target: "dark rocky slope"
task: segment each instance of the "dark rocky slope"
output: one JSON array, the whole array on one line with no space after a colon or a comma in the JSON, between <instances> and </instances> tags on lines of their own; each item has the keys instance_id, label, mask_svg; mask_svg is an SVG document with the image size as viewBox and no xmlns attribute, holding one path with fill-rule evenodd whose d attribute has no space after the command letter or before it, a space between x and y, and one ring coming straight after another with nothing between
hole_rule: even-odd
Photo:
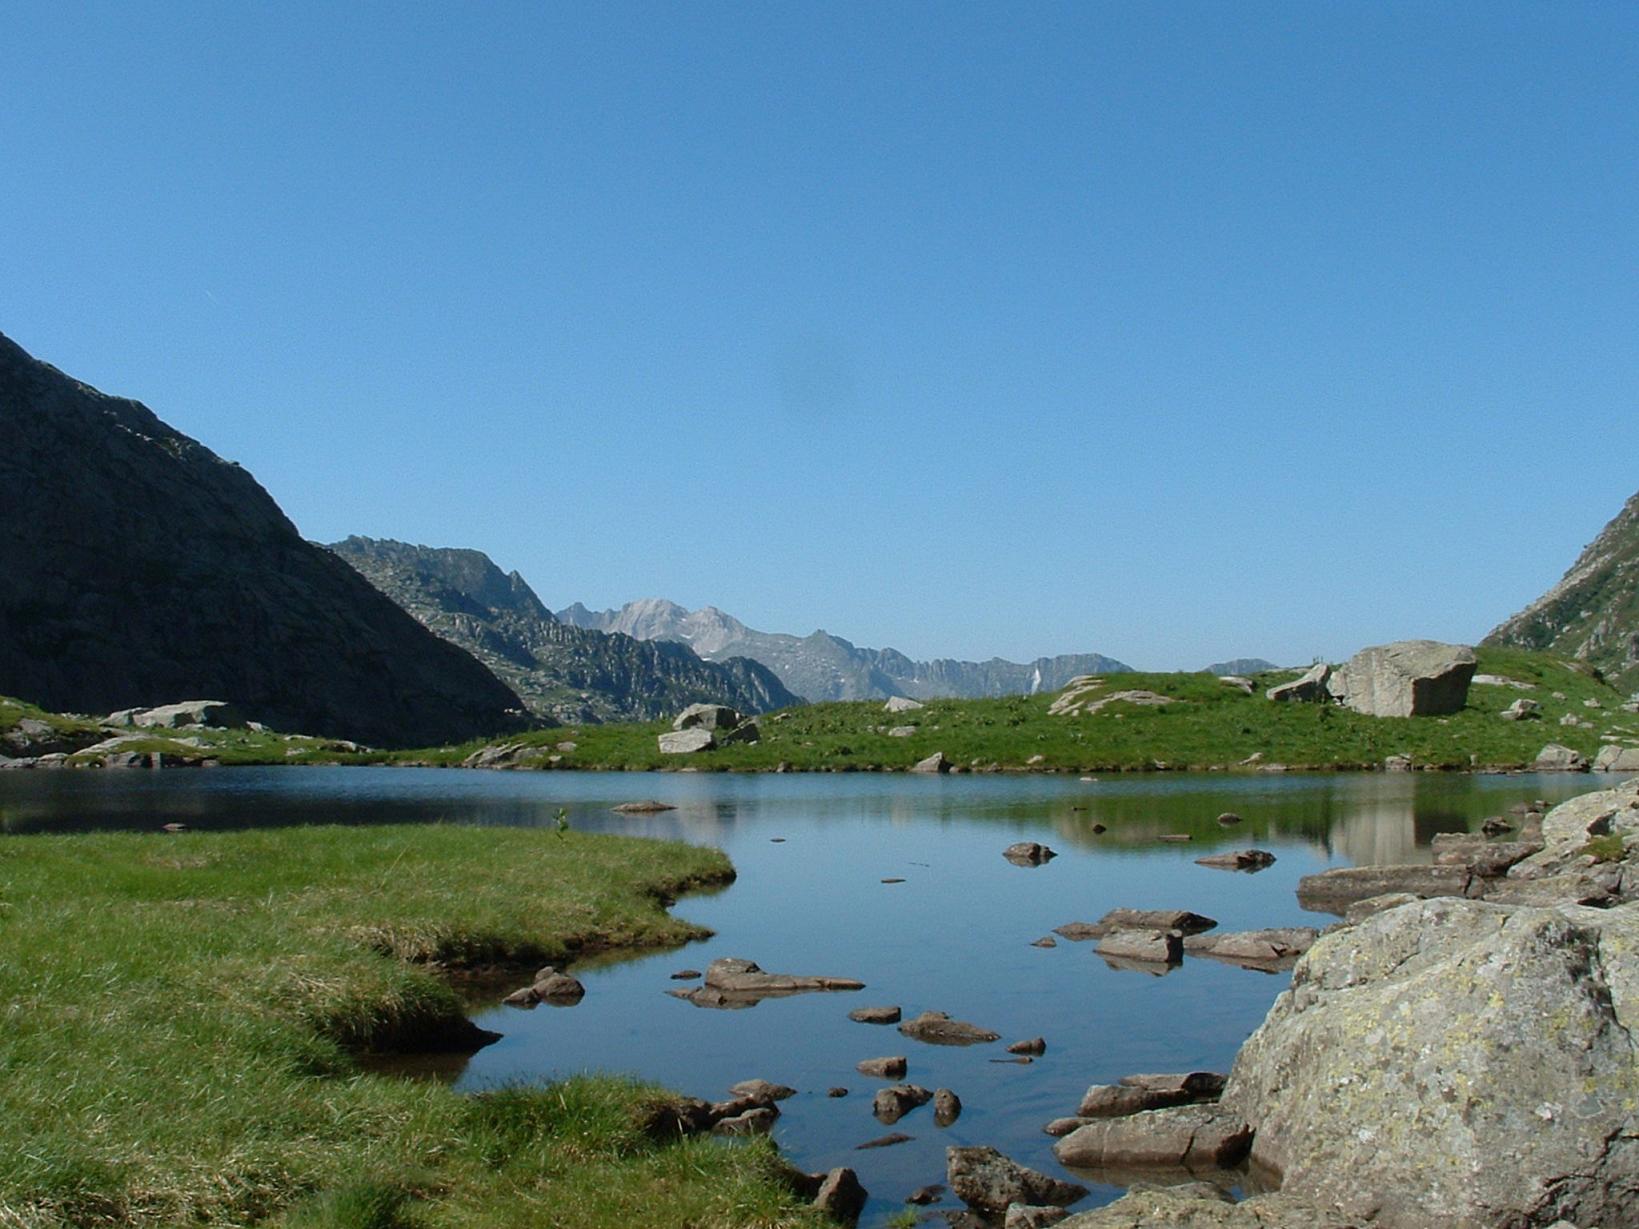
<instances>
[{"instance_id":1,"label":"dark rocky slope","mask_svg":"<svg viewBox=\"0 0 1639 1229\"><path fill-rule=\"evenodd\" d=\"M1639 688L1639 494L1635 494L1551 590L1495 629L1481 643L1546 650L1588 661L1599 668L1612 683L1627 689Z\"/></svg>"},{"instance_id":2,"label":"dark rocky slope","mask_svg":"<svg viewBox=\"0 0 1639 1229\"><path fill-rule=\"evenodd\" d=\"M0 335L0 690L55 710L96 713L203 696L233 701L249 716L277 728L358 739L379 745L425 745L497 733L523 724L522 705L509 689L467 653L433 636L328 551L306 542L250 474L165 424L138 402L104 395L38 360Z\"/></svg>"},{"instance_id":3,"label":"dark rocky slope","mask_svg":"<svg viewBox=\"0 0 1639 1229\"><path fill-rule=\"evenodd\" d=\"M484 553L475 550L434 548L354 536L330 548L429 629L474 654L519 694L535 714L566 721L650 719L672 715L693 702L723 703L743 712L762 712L803 702L767 668L742 657L707 663L682 643L643 640L576 627L557 620L518 573L504 574Z\"/></svg>"},{"instance_id":4,"label":"dark rocky slope","mask_svg":"<svg viewBox=\"0 0 1639 1229\"><path fill-rule=\"evenodd\" d=\"M709 662L736 656L752 659L770 668L787 687L813 701L881 699L895 694L922 699L942 697L977 698L1056 691L1076 676L1130 671L1130 666L1098 654L1061 655L1019 664L998 658L978 663L943 658L920 663L895 650L862 648L820 629L807 637L758 631L712 606L691 612L665 599L644 599L615 610L595 612L578 603L558 612L558 619L584 628L625 633L640 639L683 642Z\"/></svg>"}]
</instances>

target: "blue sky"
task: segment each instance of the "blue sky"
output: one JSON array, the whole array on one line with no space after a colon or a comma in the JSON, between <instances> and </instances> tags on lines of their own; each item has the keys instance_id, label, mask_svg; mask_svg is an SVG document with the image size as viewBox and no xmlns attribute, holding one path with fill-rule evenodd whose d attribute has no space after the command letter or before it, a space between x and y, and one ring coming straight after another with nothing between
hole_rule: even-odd
<instances>
[{"instance_id":1,"label":"blue sky","mask_svg":"<svg viewBox=\"0 0 1639 1229\"><path fill-rule=\"evenodd\" d=\"M723 607L765 630L828 631L919 655L1015 657L1092 650L1162 669L1247 653L1298 663L1409 635L1471 641L1547 587L1639 485L1639 8L1629 4L1179 4L109 5L11 3L0 55L0 331L88 383L132 397L256 474L309 538L362 534L484 549L556 606L656 596Z\"/></svg>"}]
</instances>

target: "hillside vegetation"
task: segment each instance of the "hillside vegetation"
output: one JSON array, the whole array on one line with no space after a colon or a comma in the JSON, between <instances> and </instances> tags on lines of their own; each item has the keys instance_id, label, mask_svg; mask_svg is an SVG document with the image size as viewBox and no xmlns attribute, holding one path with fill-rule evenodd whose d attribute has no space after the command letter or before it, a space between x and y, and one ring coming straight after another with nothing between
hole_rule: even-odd
<instances>
[{"instance_id":1,"label":"hillside vegetation","mask_svg":"<svg viewBox=\"0 0 1639 1229\"><path fill-rule=\"evenodd\" d=\"M760 742L682 756L660 754L656 736L670 725L658 723L553 730L506 740L520 766L568 768L743 770L902 770L938 752L964 769L1092 772L1165 770L1355 769L1380 767L1388 756L1409 756L1415 765L1449 769L1528 767L1546 743L1557 742L1592 758L1605 738L1639 746L1639 716L1620 708L1626 697L1583 663L1515 649L1481 648L1479 670L1526 686L1472 685L1465 710L1449 717L1375 718L1329 704L1277 703L1265 699L1264 689L1293 676L1278 670L1256 676L1251 695L1208 674L1136 673L1104 676L1089 700L1142 689L1170 698L1166 705L1147 705L1115 700L1081 715L1051 715L1052 696L930 701L920 710L894 714L875 701L812 705L762 717ZM484 743L394 755L392 760L458 764ZM1500 713L1519 696L1540 702L1542 717L1512 723Z\"/></svg>"}]
</instances>

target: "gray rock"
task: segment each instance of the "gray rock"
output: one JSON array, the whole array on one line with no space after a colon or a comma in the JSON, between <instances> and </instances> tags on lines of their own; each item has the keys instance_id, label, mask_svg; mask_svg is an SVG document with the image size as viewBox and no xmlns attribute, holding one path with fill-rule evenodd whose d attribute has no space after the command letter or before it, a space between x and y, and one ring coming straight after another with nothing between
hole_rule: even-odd
<instances>
[{"instance_id":1,"label":"gray rock","mask_svg":"<svg viewBox=\"0 0 1639 1229\"><path fill-rule=\"evenodd\" d=\"M120 723L145 728L160 728L171 729L199 727L225 729L241 729L246 727L246 717L235 705L223 700L189 700L148 709L129 711L127 721Z\"/></svg>"},{"instance_id":2,"label":"gray rock","mask_svg":"<svg viewBox=\"0 0 1639 1229\"><path fill-rule=\"evenodd\" d=\"M1581 753L1560 744L1549 743L1539 752L1532 766L1537 771L1587 771L1589 766L1587 760Z\"/></svg>"},{"instance_id":3,"label":"gray rock","mask_svg":"<svg viewBox=\"0 0 1639 1229\"><path fill-rule=\"evenodd\" d=\"M918 727L914 726L907 725L903 726L896 726L887 730L887 736L897 738L902 738L914 736L918 731Z\"/></svg>"},{"instance_id":4,"label":"gray rock","mask_svg":"<svg viewBox=\"0 0 1639 1229\"><path fill-rule=\"evenodd\" d=\"M942 752L936 752L914 764L909 771L916 773L931 774L941 774L950 772L954 765Z\"/></svg>"},{"instance_id":5,"label":"gray rock","mask_svg":"<svg viewBox=\"0 0 1639 1229\"><path fill-rule=\"evenodd\" d=\"M575 978L559 971L555 967L547 966L537 972L533 989L541 1001L550 1002L564 1002L577 1001L585 995L585 986Z\"/></svg>"},{"instance_id":6,"label":"gray rock","mask_svg":"<svg viewBox=\"0 0 1639 1229\"><path fill-rule=\"evenodd\" d=\"M1387 756L1382 763L1383 770L1387 772L1411 772L1415 766L1412 756L1401 754Z\"/></svg>"},{"instance_id":7,"label":"gray rock","mask_svg":"<svg viewBox=\"0 0 1639 1229\"><path fill-rule=\"evenodd\" d=\"M908 1066L907 1059L902 1056L889 1056L863 1060L856 1064L856 1068L861 1074L873 1077L898 1080L905 1076Z\"/></svg>"},{"instance_id":8,"label":"gray rock","mask_svg":"<svg viewBox=\"0 0 1639 1229\"><path fill-rule=\"evenodd\" d=\"M916 1017L899 1025L899 1031L906 1036L928 1044L962 1046L999 1041L1000 1034L963 1021L954 1020L944 1012L925 1011Z\"/></svg>"},{"instance_id":9,"label":"gray rock","mask_svg":"<svg viewBox=\"0 0 1639 1229\"><path fill-rule=\"evenodd\" d=\"M1345 908L1342 915L1346 924L1355 924L1380 912L1418 901L1425 898L1410 893L1402 892L1390 892L1356 901Z\"/></svg>"},{"instance_id":10,"label":"gray rock","mask_svg":"<svg viewBox=\"0 0 1639 1229\"><path fill-rule=\"evenodd\" d=\"M856 1009L848 1013L848 1019L857 1022L875 1024L896 1024L902 1019L901 1008L897 1006L875 1006Z\"/></svg>"},{"instance_id":11,"label":"gray rock","mask_svg":"<svg viewBox=\"0 0 1639 1229\"><path fill-rule=\"evenodd\" d=\"M958 1096L949 1088L940 1088L935 1090L933 1098L934 1115L936 1124L941 1127L949 1126L959 1118L962 1111L962 1104Z\"/></svg>"},{"instance_id":12,"label":"gray rock","mask_svg":"<svg viewBox=\"0 0 1639 1229\"><path fill-rule=\"evenodd\" d=\"M817 991L845 991L862 989L865 983L852 979L764 972L755 962L737 958L719 958L709 964L703 985L690 990L671 990L666 993L704 1007L732 1008L752 1006L765 998Z\"/></svg>"},{"instance_id":13,"label":"gray rock","mask_svg":"<svg viewBox=\"0 0 1639 1229\"><path fill-rule=\"evenodd\" d=\"M1616 744L1605 744L1596 755L1593 765L1594 771L1609 772L1639 772L1639 747L1623 747Z\"/></svg>"},{"instance_id":14,"label":"gray rock","mask_svg":"<svg viewBox=\"0 0 1639 1229\"><path fill-rule=\"evenodd\" d=\"M715 749L717 742L715 737L710 730L702 727L697 727L681 731L661 733L658 737L659 750L663 754L690 754Z\"/></svg>"},{"instance_id":15,"label":"gray rock","mask_svg":"<svg viewBox=\"0 0 1639 1229\"><path fill-rule=\"evenodd\" d=\"M760 742L760 727L756 721L751 720L743 722L721 736L718 741L720 745L727 745L743 743L748 744Z\"/></svg>"},{"instance_id":16,"label":"gray rock","mask_svg":"<svg viewBox=\"0 0 1639 1229\"><path fill-rule=\"evenodd\" d=\"M1317 942L1235 1063L1223 1104L1257 1130L1252 1160L1283 1175L1283 1190L1386 1227L1441 1225L1545 1225L1563 1216L1583 1225L1633 1225L1639 1184L1639 1139L1634 1108L1639 1102L1639 971L1639 907L1528 909L1441 898L1380 914Z\"/></svg>"},{"instance_id":17,"label":"gray rock","mask_svg":"<svg viewBox=\"0 0 1639 1229\"><path fill-rule=\"evenodd\" d=\"M1106 933L1097 942L1096 950L1102 957L1159 964L1173 964L1182 959L1184 937L1181 931L1173 930L1166 931L1146 929L1142 930L1117 930Z\"/></svg>"},{"instance_id":18,"label":"gray rock","mask_svg":"<svg viewBox=\"0 0 1639 1229\"><path fill-rule=\"evenodd\" d=\"M824 1177L813 1199L812 1206L830 1219L846 1224L851 1224L857 1221L867 1201L868 1195L854 1171L843 1166L831 1170Z\"/></svg>"},{"instance_id":19,"label":"gray rock","mask_svg":"<svg viewBox=\"0 0 1639 1229\"><path fill-rule=\"evenodd\" d=\"M1015 865L1024 866L1040 866L1057 856L1055 851L1045 845L1036 842L1027 841L1011 844L1003 853L1004 858Z\"/></svg>"},{"instance_id":20,"label":"gray rock","mask_svg":"<svg viewBox=\"0 0 1639 1229\"><path fill-rule=\"evenodd\" d=\"M1436 851L1436 864L1466 867L1475 875L1485 878L1500 878L1514 865L1543 849L1542 842L1511 841L1510 842L1482 841L1477 843L1457 845Z\"/></svg>"},{"instance_id":21,"label":"gray rock","mask_svg":"<svg viewBox=\"0 0 1639 1229\"><path fill-rule=\"evenodd\" d=\"M778 1116L778 1112L772 1106L760 1105L733 1116L720 1118L712 1127L712 1133L720 1135L741 1135L762 1134L771 1130Z\"/></svg>"},{"instance_id":22,"label":"gray rock","mask_svg":"<svg viewBox=\"0 0 1639 1229\"><path fill-rule=\"evenodd\" d=\"M741 725L744 719L736 710L726 706L714 704L693 704L684 709L673 721L673 731L696 729L729 731Z\"/></svg>"},{"instance_id":23,"label":"gray rock","mask_svg":"<svg viewBox=\"0 0 1639 1229\"><path fill-rule=\"evenodd\" d=\"M897 1084L880 1090L874 1094L872 1111L875 1117L886 1125L892 1125L909 1112L933 1099L933 1092L920 1086L908 1084Z\"/></svg>"},{"instance_id":24,"label":"gray rock","mask_svg":"<svg viewBox=\"0 0 1639 1229\"><path fill-rule=\"evenodd\" d=\"M1477 662L1472 648L1426 640L1410 640L1362 649L1326 681L1329 693L1352 710L1371 716L1400 717L1448 714L1462 711Z\"/></svg>"},{"instance_id":25,"label":"gray rock","mask_svg":"<svg viewBox=\"0 0 1639 1229\"><path fill-rule=\"evenodd\" d=\"M1328 699L1327 683L1331 675L1331 667L1325 663L1317 663L1297 679L1268 688L1265 693L1268 700L1279 702L1320 702Z\"/></svg>"},{"instance_id":26,"label":"gray rock","mask_svg":"<svg viewBox=\"0 0 1639 1229\"><path fill-rule=\"evenodd\" d=\"M922 703L910 698L901 696L890 696L883 706L883 711L890 713L899 713L920 710L925 707Z\"/></svg>"},{"instance_id":27,"label":"gray rock","mask_svg":"<svg viewBox=\"0 0 1639 1229\"><path fill-rule=\"evenodd\" d=\"M1155 1187L1134 1185L1123 1198L1103 1208L1073 1216L1059 1224L1059 1229L1358 1229L1360 1222L1328 1211L1284 1191L1255 1196L1238 1203L1225 1202L1221 1195L1201 1193L1199 1182L1181 1186Z\"/></svg>"},{"instance_id":28,"label":"gray rock","mask_svg":"<svg viewBox=\"0 0 1639 1229\"><path fill-rule=\"evenodd\" d=\"M1021 1203L1014 1203L1007 1206L1002 1229L1044 1229L1061 1223L1069 1214L1068 1209L1049 1205L1029 1205Z\"/></svg>"},{"instance_id":29,"label":"gray rock","mask_svg":"<svg viewBox=\"0 0 1639 1229\"><path fill-rule=\"evenodd\" d=\"M1466 866L1415 865L1341 867L1300 879L1297 891L1300 904L1304 909L1342 914L1349 904L1389 893L1407 893L1420 897L1477 896L1482 889Z\"/></svg>"},{"instance_id":30,"label":"gray rock","mask_svg":"<svg viewBox=\"0 0 1639 1229\"><path fill-rule=\"evenodd\" d=\"M1271 865L1276 861L1275 855L1266 851L1254 849L1221 852L1196 859L1196 864L1212 868L1239 871L1259 871Z\"/></svg>"},{"instance_id":31,"label":"gray rock","mask_svg":"<svg viewBox=\"0 0 1639 1229\"><path fill-rule=\"evenodd\" d=\"M1218 924L1215 920L1186 910L1139 910L1127 908L1118 908L1109 911L1095 923L1071 923L1055 929L1055 933L1074 941L1096 938L1118 931L1143 930L1177 931L1183 934L1192 934L1210 930Z\"/></svg>"},{"instance_id":32,"label":"gray rock","mask_svg":"<svg viewBox=\"0 0 1639 1229\"><path fill-rule=\"evenodd\" d=\"M993 1214L1003 1213L1012 1203L1061 1206L1076 1202L1088 1193L1084 1187L1057 1179L1017 1164L993 1148L953 1146L947 1149L947 1181L956 1195L971 1207Z\"/></svg>"},{"instance_id":33,"label":"gray rock","mask_svg":"<svg viewBox=\"0 0 1639 1229\"><path fill-rule=\"evenodd\" d=\"M1078 1107L1076 1118L1062 1121L1074 1121L1078 1126L1094 1119L1123 1117L1144 1111L1193 1103L1203 1099L1199 1096L1181 1089L1150 1088L1118 1084L1114 1085L1093 1085L1088 1088Z\"/></svg>"},{"instance_id":34,"label":"gray rock","mask_svg":"<svg viewBox=\"0 0 1639 1229\"><path fill-rule=\"evenodd\" d=\"M1256 966L1277 964L1294 960L1308 950L1318 938L1319 931L1312 927L1283 927L1251 931L1189 936L1183 940L1185 953Z\"/></svg>"},{"instance_id":35,"label":"gray rock","mask_svg":"<svg viewBox=\"0 0 1639 1229\"><path fill-rule=\"evenodd\" d=\"M1226 1167L1238 1164L1246 1155L1252 1143L1252 1131L1236 1112L1211 1103L1150 1110L1091 1122L1059 1140L1052 1149L1062 1164L1079 1168Z\"/></svg>"},{"instance_id":36,"label":"gray rock","mask_svg":"<svg viewBox=\"0 0 1639 1229\"><path fill-rule=\"evenodd\" d=\"M1541 717L1541 705L1537 701L1522 697L1516 699L1503 710L1500 715L1504 721L1517 721Z\"/></svg>"},{"instance_id":37,"label":"gray rock","mask_svg":"<svg viewBox=\"0 0 1639 1229\"><path fill-rule=\"evenodd\" d=\"M729 1091L738 1097L744 1097L761 1102L773 1102L786 1099L796 1095L796 1089L759 1078L739 1082L730 1087Z\"/></svg>"}]
</instances>

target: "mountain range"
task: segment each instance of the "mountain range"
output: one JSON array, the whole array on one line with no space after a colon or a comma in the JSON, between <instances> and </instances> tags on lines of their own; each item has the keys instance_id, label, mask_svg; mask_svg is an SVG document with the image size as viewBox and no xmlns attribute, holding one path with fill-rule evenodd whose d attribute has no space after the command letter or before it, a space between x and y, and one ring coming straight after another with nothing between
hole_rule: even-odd
<instances>
[{"instance_id":1,"label":"mountain range","mask_svg":"<svg viewBox=\"0 0 1639 1229\"><path fill-rule=\"evenodd\" d=\"M684 644L709 662L742 656L764 664L790 690L812 701L881 699L895 695L921 699L947 697L982 697L1055 691L1077 675L1130 671L1122 662L1097 654L1064 655L1020 663L994 658L983 663L944 659L916 661L895 649L866 649L819 629L807 636L758 631L710 605L693 611L664 599L653 598L632 602L616 610L592 611L578 602L556 613L560 622L591 630L622 633L645 641L668 641Z\"/></svg>"},{"instance_id":2,"label":"mountain range","mask_svg":"<svg viewBox=\"0 0 1639 1229\"><path fill-rule=\"evenodd\" d=\"M644 720L673 715L693 702L715 702L754 714L802 702L767 667L740 656L705 662L685 644L586 629L557 620L517 571L506 575L483 552L467 549L434 548L355 536L329 546L331 550L434 633L468 651L510 686L536 716L564 722Z\"/></svg>"},{"instance_id":3,"label":"mountain range","mask_svg":"<svg viewBox=\"0 0 1639 1229\"><path fill-rule=\"evenodd\" d=\"M1551 590L1490 632L1482 643L1548 650L1589 662L1600 669L1609 681L1623 688L1639 688L1639 495L1633 495Z\"/></svg>"},{"instance_id":4,"label":"mountain range","mask_svg":"<svg viewBox=\"0 0 1639 1229\"><path fill-rule=\"evenodd\" d=\"M105 395L30 355L0 335L0 691L52 709L94 714L197 698L223 699L277 729L360 739L381 745L425 745L505 732L526 722L520 698L471 656L427 631L333 554L305 541L252 475L171 427L138 402Z\"/></svg>"}]
</instances>

